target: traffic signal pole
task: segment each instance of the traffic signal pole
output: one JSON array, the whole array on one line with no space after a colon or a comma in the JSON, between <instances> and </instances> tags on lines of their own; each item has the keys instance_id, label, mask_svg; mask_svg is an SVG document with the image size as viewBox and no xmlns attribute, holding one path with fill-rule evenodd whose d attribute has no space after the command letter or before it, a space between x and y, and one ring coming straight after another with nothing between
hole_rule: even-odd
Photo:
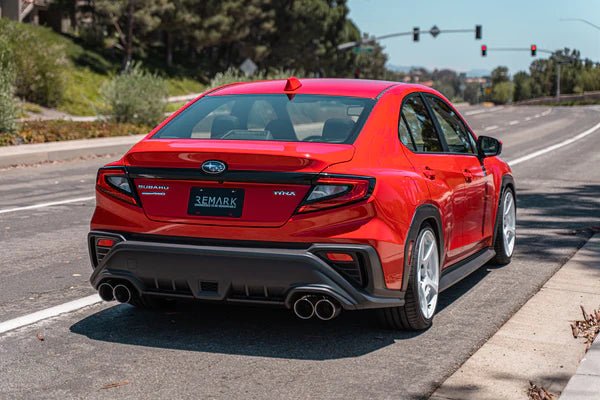
<instances>
[{"instance_id":1,"label":"traffic signal pole","mask_svg":"<svg viewBox=\"0 0 600 400\"><path fill-rule=\"evenodd\" d=\"M391 33L371 38L368 38L357 41L346 42L338 45L337 50L343 50L361 46L362 45L372 44L378 41L391 38L412 35L415 42L419 41L420 35L421 33L426 34L430 34L434 39L441 33L475 33L475 39L478 40L482 38L482 25L476 25L474 29L446 29L442 30L437 27L437 25L435 25L427 31L421 31L419 27L415 27L412 31L406 32Z\"/></svg>"},{"instance_id":2,"label":"traffic signal pole","mask_svg":"<svg viewBox=\"0 0 600 400\"><path fill-rule=\"evenodd\" d=\"M547 54L554 55L554 52L544 49L540 49L533 43L529 48L514 48L504 47L490 48L485 45L481 45L481 51L482 57L487 56L487 51L503 51L516 52L529 51L532 57L536 56L538 51L539 52ZM557 58L556 63L556 101L558 102L560 99L561 87L560 89L561 65L570 63L571 60L567 58L563 58L562 60L558 59L561 56L556 55Z\"/></svg>"}]
</instances>

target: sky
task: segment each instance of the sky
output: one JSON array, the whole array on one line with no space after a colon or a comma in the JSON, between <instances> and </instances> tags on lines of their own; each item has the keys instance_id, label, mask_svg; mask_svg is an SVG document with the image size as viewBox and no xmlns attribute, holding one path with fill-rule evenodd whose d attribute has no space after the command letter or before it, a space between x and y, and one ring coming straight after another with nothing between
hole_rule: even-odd
<instances>
[{"instance_id":1,"label":"sky","mask_svg":"<svg viewBox=\"0 0 600 400\"><path fill-rule=\"evenodd\" d=\"M579 49L584 57L600 62L600 30L579 21L560 21L561 18L584 18L600 27L600 0L410 0L349 0L350 17L362 31L377 36L398 32L412 31L413 27L420 27L421 31L428 30L435 24L441 29L473 29L477 23L483 25L483 40L475 40L475 33L442 33L436 38L421 34L420 42L413 42L412 36L397 37L380 41L389 57L388 64L399 66L423 66L429 68L450 68L458 71L491 70L499 65L507 66L511 74L528 68L533 59L529 52L493 52L493 47L528 47L535 43L539 49L553 50L566 47ZM487 57L481 57L481 44L486 44L490 49ZM538 52L538 58L548 56Z\"/></svg>"}]
</instances>

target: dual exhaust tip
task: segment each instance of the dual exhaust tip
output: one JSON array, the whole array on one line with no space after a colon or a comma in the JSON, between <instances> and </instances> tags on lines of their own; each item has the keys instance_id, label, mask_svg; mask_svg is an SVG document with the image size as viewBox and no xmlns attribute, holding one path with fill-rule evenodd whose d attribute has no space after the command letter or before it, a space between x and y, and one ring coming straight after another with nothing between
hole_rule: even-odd
<instances>
[{"instance_id":1,"label":"dual exhaust tip","mask_svg":"<svg viewBox=\"0 0 600 400\"><path fill-rule=\"evenodd\" d=\"M312 295L308 294L297 299L293 304L293 310L295 315L302 320L308 320L315 316L319 319L325 321L332 320L340 314L341 308L337 301L326 296ZM107 301L115 300L120 303L129 303L132 298L132 293L130 289L126 284L120 283L113 285L105 281L98 286L98 293L102 300Z\"/></svg>"},{"instance_id":2,"label":"dual exhaust tip","mask_svg":"<svg viewBox=\"0 0 600 400\"><path fill-rule=\"evenodd\" d=\"M98 285L98 293L102 300L107 301L117 300L120 303L128 303L132 300L132 295L131 291L127 285L119 283L114 286L109 283L105 282Z\"/></svg>"},{"instance_id":3,"label":"dual exhaust tip","mask_svg":"<svg viewBox=\"0 0 600 400\"><path fill-rule=\"evenodd\" d=\"M325 321L333 319L339 315L341 311L341 308L338 302L326 296L310 295L305 295L297 299L293 304L293 310L295 315L300 319L307 320L315 316L321 320Z\"/></svg>"}]
</instances>

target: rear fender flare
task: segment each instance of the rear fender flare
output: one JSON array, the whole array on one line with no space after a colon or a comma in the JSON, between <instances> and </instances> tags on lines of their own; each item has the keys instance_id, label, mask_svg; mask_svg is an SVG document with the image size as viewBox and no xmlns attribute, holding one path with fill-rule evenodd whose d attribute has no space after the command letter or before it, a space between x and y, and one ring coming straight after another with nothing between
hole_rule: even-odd
<instances>
[{"instance_id":1,"label":"rear fender flare","mask_svg":"<svg viewBox=\"0 0 600 400\"><path fill-rule=\"evenodd\" d=\"M411 273L411 261L409 258L411 248L411 244L417 240L421 227L425 221L433 221L433 228L435 229L438 240L438 246L440 253L440 265L444 264L445 253L444 240L444 234L442 229L441 216L437 207L429 203L418 206L413 216L406 238L404 249L404 266L402 280L402 290L404 293L407 289Z\"/></svg>"},{"instance_id":2,"label":"rear fender flare","mask_svg":"<svg viewBox=\"0 0 600 400\"><path fill-rule=\"evenodd\" d=\"M500 205L502 201L503 196L507 187L509 186L512 188L515 202L515 208L517 205L517 200L515 184L512 175L506 174L502 177L500 189L497 201L496 214L495 213L494 227L492 239L492 247L496 241L497 234L498 230Z\"/></svg>"}]
</instances>

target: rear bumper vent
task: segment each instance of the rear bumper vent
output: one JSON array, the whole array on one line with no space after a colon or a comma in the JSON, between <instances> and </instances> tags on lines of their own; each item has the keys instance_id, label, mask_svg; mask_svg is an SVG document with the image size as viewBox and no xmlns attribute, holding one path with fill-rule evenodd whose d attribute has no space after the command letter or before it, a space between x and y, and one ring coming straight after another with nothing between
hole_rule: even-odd
<instances>
[{"instance_id":1,"label":"rear bumper vent","mask_svg":"<svg viewBox=\"0 0 600 400\"><path fill-rule=\"evenodd\" d=\"M317 255L356 288L365 288L368 283L366 268L367 268L367 257L363 253L356 251L341 250L345 254L351 255L353 261L333 261L327 257L328 251L318 251ZM336 250L332 250L333 253Z\"/></svg>"},{"instance_id":2,"label":"rear bumper vent","mask_svg":"<svg viewBox=\"0 0 600 400\"><path fill-rule=\"evenodd\" d=\"M91 232L88 236L88 243L90 254L91 260L94 267L97 267L116 244L125 240L122 236L117 234L113 234L99 233Z\"/></svg>"}]
</instances>

